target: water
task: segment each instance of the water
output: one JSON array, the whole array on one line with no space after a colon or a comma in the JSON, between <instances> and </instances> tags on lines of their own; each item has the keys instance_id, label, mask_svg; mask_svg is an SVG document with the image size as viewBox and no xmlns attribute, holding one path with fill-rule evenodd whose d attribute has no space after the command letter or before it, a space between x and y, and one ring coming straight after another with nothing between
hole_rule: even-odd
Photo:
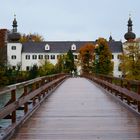
<instances>
[{"instance_id":1,"label":"water","mask_svg":"<svg viewBox=\"0 0 140 140\"><path fill-rule=\"evenodd\" d=\"M11 93L9 92L5 93L0 95L0 110L6 105L11 98ZM11 124L11 120L9 119L0 119L0 129L3 129L7 127ZM24 88L22 87L16 90L16 100L18 100L20 96L24 93ZM22 117L23 115L23 111L17 110L19 111L16 111L18 118Z\"/></svg>"}]
</instances>

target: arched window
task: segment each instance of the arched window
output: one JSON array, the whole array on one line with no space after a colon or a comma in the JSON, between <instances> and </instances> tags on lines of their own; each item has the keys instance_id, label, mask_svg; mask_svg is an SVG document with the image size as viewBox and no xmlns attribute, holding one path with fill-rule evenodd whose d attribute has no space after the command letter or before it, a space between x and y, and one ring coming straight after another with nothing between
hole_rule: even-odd
<instances>
[{"instance_id":1,"label":"arched window","mask_svg":"<svg viewBox=\"0 0 140 140\"><path fill-rule=\"evenodd\" d=\"M45 50L50 50L50 47L47 43L45 46Z\"/></svg>"}]
</instances>

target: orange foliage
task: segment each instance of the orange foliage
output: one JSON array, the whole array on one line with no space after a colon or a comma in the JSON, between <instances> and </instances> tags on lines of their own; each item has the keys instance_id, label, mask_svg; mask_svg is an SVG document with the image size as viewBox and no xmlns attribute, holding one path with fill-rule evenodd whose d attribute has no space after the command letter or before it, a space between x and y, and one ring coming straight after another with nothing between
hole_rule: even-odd
<instances>
[{"instance_id":1,"label":"orange foliage","mask_svg":"<svg viewBox=\"0 0 140 140\"><path fill-rule=\"evenodd\" d=\"M86 44L82 47L80 49L79 54L80 52L80 57L83 62L86 61L87 58L89 61L93 59L94 53L95 45L91 43L88 43Z\"/></svg>"},{"instance_id":2,"label":"orange foliage","mask_svg":"<svg viewBox=\"0 0 140 140\"><path fill-rule=\"evenodd\" d=\"M81 47L79 51L80 55L80 57L79 57L83 71L88 72L90 71L93 64L94 58L94 53L95 45L91 43L88 43L86 44L82 47Z\"/></svg>"}]
</instances>

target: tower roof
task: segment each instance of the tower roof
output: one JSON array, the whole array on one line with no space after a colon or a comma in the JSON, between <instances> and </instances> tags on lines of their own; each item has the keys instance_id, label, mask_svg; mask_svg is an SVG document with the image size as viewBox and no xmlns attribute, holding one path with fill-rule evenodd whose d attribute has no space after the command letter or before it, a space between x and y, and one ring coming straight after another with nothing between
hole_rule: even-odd
<instances>
[{"instance_id":1,"label":"tower roof","mask_svg":"<svg viewBox=\"0 0 140 140\"><path fill-rule=\"evenodd\" d=\"M13 25L11 26L13 26L13 30L12 31L8 36L9 41L15 42L19 41L21 36L17 31L17 26L18 28L16 17L16 15L14 15Z\"/></svg>"},{"instance_id":2,"label":"tower roof","mask_svg":"<svg viewBox=\"0 0 140 140\"><path fill-rule=\"evenodd\" d=\"M136 37L135 33L132 32L132 26L133 26L132 22L131 17L129 17L128 24L127 23L128 28L128 32L124 35L124 37L127 41L132 40L134 40Z\"/></svg>"},{"instance_id":3,"label":"tower roof","mask_svg":"<svg viewBox=\"0 0 140 140\"><path fill-rule=\"evenodd\" d=\"M17 24L16 15L14 15L13 25L11 26L16 27L17 27Z\"/></svg>"}]
</instances>

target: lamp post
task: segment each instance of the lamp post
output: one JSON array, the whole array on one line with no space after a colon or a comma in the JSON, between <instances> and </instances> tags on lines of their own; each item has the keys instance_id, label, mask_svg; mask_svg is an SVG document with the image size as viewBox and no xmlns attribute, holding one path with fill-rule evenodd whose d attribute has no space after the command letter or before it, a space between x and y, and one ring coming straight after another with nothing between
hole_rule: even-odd
<instances>
[{"instance_id":1,"label":"lamp post","mask_svg":"<svg viewBox=\"0 0 140 140\"><path fill-rule=\"evenodd\" d=\"M97 43L95 46L95 74L99 73L98 72L98 68L99 58L99 51L98 53L99 49L99 45Z\"/></svg>"}]
</instances>

